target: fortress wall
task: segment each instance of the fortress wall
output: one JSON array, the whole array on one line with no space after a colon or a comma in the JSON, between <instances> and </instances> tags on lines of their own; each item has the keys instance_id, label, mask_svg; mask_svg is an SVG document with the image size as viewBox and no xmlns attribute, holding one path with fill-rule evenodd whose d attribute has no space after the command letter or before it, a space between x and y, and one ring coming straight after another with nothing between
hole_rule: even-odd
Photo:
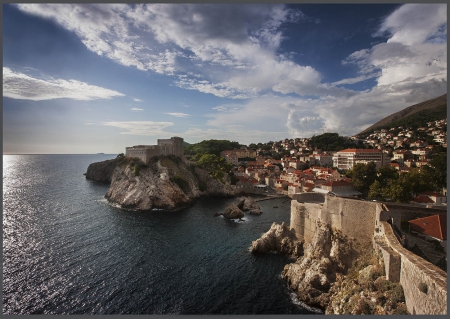
<instances>
[{"instance_id":1,"label":"fortress wall","mask_svg":"<svg viewBox=\"0 0 450 319\"><path fill-rule=\"evenodd\" d=\"M382 209L380 204L376 203L330 196L325 196L325 202L322 204L317 202L298 202L298 199L306 199L299 197L291 202L291 228L294 228L297 234L306 242L310 241L314 235L317 221L328 224L334 228L342 231L345 235L356 238L360 243L372 243L372 240L375 228L375 220L378 210Z\"/></svg>"},{"instance_id":2,"label":"fortress wall","mask_svg":"<svg viewBox=\"0 0 450 319\"><path fill-rule=\"evenodd\" d=\"M406 304L408 311L412 314L447 314L447 274L438 267L421 258L413 253L402 247L396 238L390 225L386 222L380 222L381 234L384 238L387 245L400 256L401 260L400 273L400 283L404 290ZM419 289L419 284L424 284L428 287L426 293Z\"/></svg>"}]
</instances>

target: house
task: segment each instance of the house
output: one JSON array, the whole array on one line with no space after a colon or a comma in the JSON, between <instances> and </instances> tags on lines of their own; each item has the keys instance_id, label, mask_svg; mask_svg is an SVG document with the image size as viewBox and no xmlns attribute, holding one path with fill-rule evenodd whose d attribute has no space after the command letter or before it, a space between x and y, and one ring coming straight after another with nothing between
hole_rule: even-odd
<instances>
[{"instance_id":1,"label":"house","mask_svg":"<svg viewBox=\"0 0 450 319\"><path fill-rule=\"evenodd\" d=\"M445 196L439 193L430 191L426 191L419 194L420 195L429 197L435 204L445 204L447 200Z\"/></svg>"},{"instance_id":2,"label":"house","mask_svg":"<svg viewBox=\"0 0 450 319\"><path fill-rule=\"evenodd\" d=\"M328 191L333 194L340 197L348 197L352 198L356 197L360 197L362 194L355 189L351 183L344 181L329 181L329 182L322 184L321 188L324 190Z\"/></svg>"},{"instance_id":3,"label":"house","mask_svg":"<svg viewBox=\"0 0 450 319\"><path fill-rule=\"evenodd\" d=\"M416 219L408 221L410 230L410 231L422 234L433 238L438 240L442 242L447 240L447 216L444 214L438 214L430 216Z\"/></svg>"}]
</instances>

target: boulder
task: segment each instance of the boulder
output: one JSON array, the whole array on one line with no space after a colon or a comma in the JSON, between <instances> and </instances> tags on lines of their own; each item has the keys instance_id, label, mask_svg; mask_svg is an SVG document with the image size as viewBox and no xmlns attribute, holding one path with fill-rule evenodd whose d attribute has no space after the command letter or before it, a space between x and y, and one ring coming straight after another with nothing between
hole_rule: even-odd
<instances>
[{"instance_id":1,"label":"boulder","mask_svg":"<svg viewBox=\"0 0 450 319\"><path fill-rule=\"evenodd\" d=\"M290 229L284 222L281 225L274 222L268 232L264 233L261 238L257 240L252 242L251 252L256 253L278 252L282 254L289 255L297 258L302 255L303 251L303 243L296 238L295 231Z\"/></svg>"},{"instance_id":2,"label":"boulder","mask_svg":"<svg viewBox=\"0 0 450 319\"><path fill-rule=\"evenodd\" d=\"M259 209L253 209L249 211L250 214L255 215L261 215L262 213L263 212Z\"/></svg>"},{"instance_id":3,"label":"boulder","mask_svg":"<svg viewBox=\"0 0 450 319\"><path fill-rule=\"evenodd\" d=\"M244 217L244 213L242 212L236 204L233 203L228 205L227 206L224 211L223 216L228 219L236 219Z\"/></svg>"},{"instance_id":4,"label":"boulder","mask_svg":"<svg viewBox=\"0 0 450 319\"><path fill-rule=\"evenodd\" d=\"M246 197L244 201L244 203L242 209L244 211L249 211L255 209L256 209L260 210L260 206L259 206L254 198L250 197Z\"/></svg>"}]
</instances>

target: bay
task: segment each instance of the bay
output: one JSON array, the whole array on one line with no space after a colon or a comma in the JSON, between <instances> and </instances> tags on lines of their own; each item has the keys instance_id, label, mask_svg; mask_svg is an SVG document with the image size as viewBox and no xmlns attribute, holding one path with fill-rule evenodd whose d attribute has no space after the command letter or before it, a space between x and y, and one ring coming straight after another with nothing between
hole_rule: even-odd
<instances>
[{"instance_id":1,"label":"bay","mask_svg":"<svg viewBox=\"0 0 450 319\"><path fill-rule=\"evenodd\" d=\"M284 198L258 202L264 212L261 216L246 215L243 221L238 222L213 216L224 209L234 198L202 198L192 207L173 212L158 211L140 212L125 210L110 205L104 198L109 186L87 181L83 175L91 163L113 158L113 155L98 154L94 155L3 155L3 314L306 314L311 312L296 302L280 275L285 264L289 262L288 258L275 254L250 254L250 244L268 230L273 222L289 222L290 202Z\"/></svg>"}]
</instances>

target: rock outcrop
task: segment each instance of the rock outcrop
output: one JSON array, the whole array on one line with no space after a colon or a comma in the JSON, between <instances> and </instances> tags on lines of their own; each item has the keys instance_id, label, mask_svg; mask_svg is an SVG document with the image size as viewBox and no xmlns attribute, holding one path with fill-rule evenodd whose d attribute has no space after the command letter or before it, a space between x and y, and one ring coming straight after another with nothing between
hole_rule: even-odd
<instances>
[{"instance_id":1,"label":"rock outcrop","mask_svg":"<svg viewBox=\"0 0 450 319\"><path fill-rule=\"evenodd\" d=\"M274 222L268 232L264 233L262 237L257 240L252 242L251 252L255 253L259 253L276 252L287 255L297 258L303 255L303 242L299 241L295 235L295 231L290 229L284 222L281 225Z\"/></svg>"},{"instance_id":2,"label":"rock outcrop","mask_svg":"<svg viewBox=\"0 0 450 319\"><path fill-rule=\"evenodd\" d=\"M247 196L249 197L241 197L237 198L235 203L240 210L245 211L249 211L249 213L254 215L258 215L262 214L261 208L253 197Z\"/></svg>"},{"instance_id":3,"label":"rock outcrop","mask_svg":"<svg viewBox=\"0 0 450 319\"><path fill-rule=\"evenodd\" d=\"M228 219L235 219L244 217L244 212L240 211L242 210L235 204L233 203L228 205L227 205L224 211L223 216Z\"/></svg>"},{"instance_id":4,"label":"rock outcrop","mask_svg":"<svg viewBox=\"0 0 450 319\"><path fill-rule=\"evenodd\" d=\"M112 178L113 172L118 163L120 162L121 158L119 157L117 158L100 162L93 163L89 165L86 173L85 174L86 178L93 181L104 184L110 184Z\"/></svg>"},{"instance_id":5,"label":"rock outcrop","mask_svg":"<svg viewBox=\"0 0 450 319\"><path fill-rule=\"evenodd\" d=\"M310 306L324 310L327 306L331 295L330 289L332 285L336 280L336 276L345 273L351 265L356 253L352 246L352 241L345 236L339 231L330 229L329 226L318 223L316 233L312 240L308 243L304 249L304 255L294 263L286 265L282 273L282 277L296 294L300 300Z\"/></svg>"},{"instance_id":6,"label":"rock outcrop","mask_svg":"<svg viewBox=\"0 0 450 319\"><path fill-rule=\"evenodd\" d=\"M384 262L381 254L377 254L371 247L365 247L362 254L360 254L352 267L345 276L338 276L337 280L330 289L331 297L325 312L327 314L407 314L404 293L400 284L386 280L384 266Z\"/></svg>"},{"instance_id":7,"label":"rock outcrop","mask_svg":"<svg viewBox=\"0 0 450 319\"><path fill-rule=\"evenodd\" d=\"M153 157L149 164L145 165L142 161L137 158L124 157L118 160L111 176L111 184L110 188L105 196L110 202L118 204L124 208L139 210L161 209L171 211L192 205L196 199L202 196L233 196L234 192L232 188L211 177L207 172L194 166L189 166L178 157L172 156ZM106 164L95 163L90 165L93 169L113 164L108 163ZM97 176L94 172L89 176Z\"/></svg>"}]
</instances>

